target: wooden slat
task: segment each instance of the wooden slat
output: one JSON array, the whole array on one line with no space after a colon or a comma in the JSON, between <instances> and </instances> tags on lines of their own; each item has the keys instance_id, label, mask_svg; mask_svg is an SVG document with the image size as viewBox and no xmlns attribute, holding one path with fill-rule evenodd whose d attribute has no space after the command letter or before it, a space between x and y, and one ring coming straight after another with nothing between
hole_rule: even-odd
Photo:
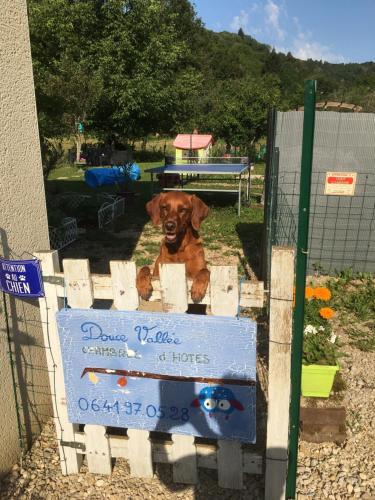
<instances>
[{"instance_id":1,"label":"wooden slat","mask_svg":"<svg viewBox=\"0 0 375 500\"><path fill-rule=\"evenodd\" d=\"M239 297L238 278L237 266L213 266L211 269L210 284L211 282L211 311L213 315L222 316L236 316L238 312ZM239 489L243 489L243 459L241 443L222 440L218 440L217 462L218 474L218 485L223 488Z\"/></svg>"},{"instance_id":2,"label":"wooden slat","mask_svg":"<svg viewBox=\"0 0 375 500\"><path fill-rule=\"evenodd\" d=\"M173 476L173 481L175 482L187 484L196 484L198 481L198 465L197 461L196 448L194 444L194 436L182 435L173 434L172 437L173 441L172 450Z\"/></svg>"},{"instance_id":3,"label":"wooden slat","mask_svg":"<svg viewBox=\"0 0 375 500\"><path fill-rule=\"evenodd\" d=\"M172 312L179 313L186 312L188 307L187 294L187 285L185 273L185 264L164 264L160 266L160 282L162 303L164 312Z\"/></svg>"},{"instance_id":4,"label":"wooden slat","mask_svg":"<svg viewBox=\"0 0 375 500\"><path fill-rule=\"evenodd\" d=\"M91 276L92 280L92 284L94 289L94 298L97 299L109 299L107 300L113 299L113 286L112 279L111 275L106 275L92 274Z\"/></svg>"},{"instance_id":5,"label":"wooden slat","mask_svg":"<svg viewBox=\"0 0 375 500\"><path fill-rule=\"evenodd\" d=\"M187 295L187 284L184 264L163 264L160 270L160 279L162 303L164 312L185 312L188 306ZM173 475L173 481L188 484L196 484L198 480L197 461L196 450L193 436L177 435L172 435L173 446L172 449Z\"/></svg>"},{"instance_id":6,"label":"wooden slat","mask_svg":"<svg viewBox=\"0 0 375 500\"><path fill-rule=\"evenodd\" d=\"M151 443L149 439L149 432L145 430L129 429L127 431L129 438L128 446L130 451L128 458L130 466L131 474L138 477L152 477L153 473L152 456Z\"/></svg>"},{"instance_id":7,"label":"wooden slat","mask_svg":"<svg viewBox=\"0 0 375 500\"><path fill-rule=\"evenodd\" d=\"M59 448L60 460L62 474L75 474L79 472L82 462L82 456L78 455L76 449L66 446L61 446L61 441L68 442L74 442L75 438L75 434L78 429L78 425L69 423L67 412L65 387L59 337L55 317L56 313L63 305L63 300L58 298L55 284L46 282L44 285L45 298L39 299L40 313L44 339L51 391L55 394L52 400L54 417ZM42 271L43 275L53 276L60 271L59 266L58 251L47 252L40 252L35 255L41 261Z\"/></svg>"},{"instance_id":8,"label":"wooden slat","mask_svg":"<svg viewBox=\"0 0 375 500\"><path fill-rule=\"evenodd\" d=\"M200 444L195 444L197 456L198 467L217 470L217 446L214 444ZM173 460L173 442L167 441L154 440L150 438L152 449L153 462L170 464ZM133 450L129 447L130 439L126 436L109 435L109 440L112 458L123 458L128 459ZM244 473L262 475L263 456L246 451L243 453ZM75 432L75 442L85 444L85 434L82 432ZM78 450L78 453L85 454L84 450Z\"/></svg>"},{"instance_id":9,"label":"wooden slat","mask_svg":"<svg viewBox=\"0 0 375 500\"><path fill-rule=\"evenodd\" d=\"M117 309L137 310L139 304L138 293L135 286L136 278L136 270L135 263L131 262L118 262L110 261L113 287L112 286L114 305ZM148 431L133 429L128 429L128 445L131 452L128 456L131 474L138 477L153 477L153 470L151 444Z\"/></svg>"},{"instance_id":10,"label":"wooden slat","mask_svg":"<svg viewBox=\"0 0 375 500\"><path fill-rule=\"evenodd\" d=\"M84 309L92 307L94 296L89 267L89 259L64 259L63 262L64 274L68 304L71 308L80 308Z\"/></svg>"},{"instance_id":11,"label":"wooden slat","mask_svg":"<svg viewBox=\"0 0 375 500\"><path fill-rule=\"evenodd\" d=\"M134 262L128 261L110 261L110 266L112 283L114 306L117 310L134 310L138 308L139 302L138 292L136 286L136 266Z\"/></svg>"},{"instance_id":12,"label":"wooden slat","mask_svg":"<svg viewBox=\"0 0 375 500\"><path fill-rule=\"evenodd\" d=\"M210 282L211 304L211 311L213 315L220 316L235 316L238 311L239 296L238 277L237 266L212 266L211 269Z\"/></svg>"},{"instance_id":13,"label":"wooden slat","mask_svg":"<svg viewBox=\"0 0 375 500\"><path fill-rule=\"evenodd\" d=\"M294 273L294 252L293 248L273 247L271 261L270 298L270 325L268 407L267 434L265 498L270 500L285 499L285 487L287 471L289 420L291 347Z\"/></svg>"},{"instance_id":14,"label":"wooden slat","mask_svg":"<svg viewBox=\"0 0 375 500\"><path fill-rule=\"evenodd\" d=\"M240 303L241 307L264 307L264 283L260 282L244 281L241 286L241 292ZM111 275L91 274L91 280L95 299L100 299L113 300L113 287ZM153 280L153 292L149 302L161 301L160 285L160 281L156 279L157 280ZM61 283L56 285L57 291L59 297L64 297L64 287L62 283L63 277L63 273L57 273L56 278L61 280ZM209 286L206 294L201 303L201 304L210 305L210 286ZM190 291L192 284L192 280L187 280L188 296L188 302L192 303L190 295ZM50 277L51 276L43 276L47 282Z\"/></svg>"},{"instance_id":15,"label":"wooden slat","mask_svg":"<svg viewBox=\"0 0 375 500\"><path fill-rule=\"evenodd\" d=\"M234 489L243 489L243 457L241 443L233 441L218 440L218 447L217 457L218 469L218 483L220 487Z\"/></svg>"},{"instance_id":16,"label":"wooden slat","mask_svg":"<svg viewBox=\"0 0 375 500\"><path fill-rule=\"evenodd\" d=\"M250 452L244 451L243 453L244 463L243 461L244 472L248 474L252 474L261 475L263 472L263 456L255 454Z\"/></svg>"},{"instance_id":17,"label":"wooden slat","mask_svg":"<svg viewBox=\"0 0 375 500\"><path fill-rule=\"evenodd\" d=\"M104 426L96 425L85 425L84 431L85 435L86 455L90 473L111 474L112 469L111 462L111 455L109 439L106 433L106 429Z\"/></svg>"},{"instance_id":18,"label":"wooden slat","mask_svg":"<svg viewBox=\"0 0 375 500\"><path fill-rule=\"evenodd\" d=\"M241 307L256 308L260 308L264 307L264 282L254 282L246 281L241 284L240 303Z\"/></svg>"},{"instance_id":19,"label":"wooden slat","mask_svg":"<svg viewBox=\"0 0 375 500\"><path fill-rule=\"evenodd\" d=\"M66 285L68 304L71 308L78 308L87 309L92 306L94 298L88 259L63 259L64 274ZM86 455L89 471L95 473L110 474L112 468L110 451L105 426L99 431L100 426L94 425L85 425L85 434L87 435L86 446ZM97 459L100 454L101 460Z\"/></svg>"}]
</instances>

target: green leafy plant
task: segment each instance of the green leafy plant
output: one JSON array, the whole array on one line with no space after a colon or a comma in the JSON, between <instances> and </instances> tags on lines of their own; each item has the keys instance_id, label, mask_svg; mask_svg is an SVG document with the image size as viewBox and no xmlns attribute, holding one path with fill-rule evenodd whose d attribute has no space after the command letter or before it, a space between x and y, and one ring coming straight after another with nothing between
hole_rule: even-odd
<instances>
[{"instance_id":1,"label":"green leafy plant","mask_svg":"<svg viewBox=\"0 0 375 500\"><path fill-rule=\"evenodd\" d=\"M362 331L358 329L351 328L347 330L347 333L350 339L351 339L349 343L362 351L367 352L375 352L375 324L372 324L369 331Z\"/></svg>"},{"instance_id":2,"label":"green leafy plant","mask_svg":"<svg viewBox=\"0 0 375 500\"><path fill-rule=\"evenodd\" d=\"M341 344L332 330L331 318L334 314L334 310L328 307L332 297L330 292L327 288L319 287L317 288L307 287L305 293L305 307L304 330L303 354L302 359L305 365L314 364L335 366L338 362L339 358L346 355L340 351Z\"/></svg>"},{"instance_id":3,"label":"green leafy plant","mask_svg":"<svg viewBox=\"0 0 375 500\"><path fill-rule=\"evenodd\" d=\"M357 348L365 352L375 352L375 283L373 275L368 273L356 273L350 268L338 274L337 278L329 280L327 284L333 295L332 303L335 308L340 309L340 322L349 338L349 345Z\"/></svg>"},{"instance_id":4,"label":"green leafy plant","mask_svg":"<svg viewBox=\"0 0 375 500\"><path fill-rule=\"evenodd\" d=\"M325 272L325 271L324 267L319 263L321 262L315 262L311 264L314 271L314 275L317 276L323 275L328 273Z\"/></svg>"},{"instance_id":5,"label":"green leafy plant","mask_svg":"<svg viewBox=\"0 0 375 500\"><path fill-rule=\"evenodd\" d=\"M42 158L43 176L46 181L51 171L56 168L63 159L64 153L61 142L56 141L54 142L44 138L41 142L41 152Z\"/></svg>"},{"instance_id":6,"label":"green leafy plant","mask_svg":"<svg viewBox=\"0 0 375 500\"><path fill-rule=\"evenodd\" d=\"M333 304L345 313L361 321L375 321L375 282L373 276L368 274L354 274L350 268L339 275L337 279L329 281L328 285L334 296Z\"/></svg>"}]
</instances>

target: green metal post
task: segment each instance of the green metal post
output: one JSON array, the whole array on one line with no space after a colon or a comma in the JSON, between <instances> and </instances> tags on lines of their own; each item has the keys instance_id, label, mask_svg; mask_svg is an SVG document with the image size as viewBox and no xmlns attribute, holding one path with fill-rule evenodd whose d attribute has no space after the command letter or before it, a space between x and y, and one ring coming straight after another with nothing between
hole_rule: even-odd
<instances>
[{"instance_id":1,"label":"green metal post","mask_svg":"<svg viewBox=\"0 0 375 500\"><path fill-rule=\"evenodd\" d=\"M289 439L289 458L286 497L294 499L296 491L296 484L298 449L300 405L302 356L304 319L304 303L308 249L309 218L310 206L311 180L313 156L316 92L316 80L309 80L305 82L304 106L303 139L302 149L298 230L296 265L296 300L294 316L294 323L292 345L291 376L290 434Z\"/></svg>"}]
</instances>

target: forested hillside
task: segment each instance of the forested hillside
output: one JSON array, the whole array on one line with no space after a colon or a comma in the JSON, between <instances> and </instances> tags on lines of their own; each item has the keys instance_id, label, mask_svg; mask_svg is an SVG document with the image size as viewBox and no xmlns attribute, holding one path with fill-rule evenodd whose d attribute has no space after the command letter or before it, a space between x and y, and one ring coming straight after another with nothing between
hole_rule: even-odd
<instances>
[{"instance_id":1,"label":"forested hillside","mask_svg":"<svg viewBox=\"0 0 375 500\"><path fill-rule=\"evenodd\" d=\"M281 109L292 109L302 104L304 79L317 78L319 97L362 105L365 111L375 111L375 64L371 62L362 64L331 64L319 61L303 61L295 59L291 54L280 54L243 33L215 33L205 29L188 0L28 0L31 41L40 130L42 138L74 135L77 122L83 122L88 133L102 139L116 138L124 142L157 133L166 134L189 130L209 131L229 144L248 148L264 134L267 109L271 106L277 106Z\"/></svg>"},{"instance_id":2,"label":"forested hillside","mask_svg":"<svg viewBox=\"0 0 375 500\"><path fill-rule=\"evenodd\" d=\"M237 73L240 78L239 66L241 65L243 72L248 75L276 74L279 80L281 95L280 105L285 109L295 108L303 103L303 82L307 79L318 79L319 96L323 100L331 100L344 101L363 106L365 112L375 111L375 62L362 63L334 64L326 62L309 60L305 61L294 58L291 54L276 53L271 47L261 44L251 37L246 35L240 30L239 34L206 32L210 41L209 45L216 54L215 59L219 59L218 54L221 54L221 65L228 67L228 75ZM219 78L221 74L215 74Z\"/></svg>"}]
</instances>

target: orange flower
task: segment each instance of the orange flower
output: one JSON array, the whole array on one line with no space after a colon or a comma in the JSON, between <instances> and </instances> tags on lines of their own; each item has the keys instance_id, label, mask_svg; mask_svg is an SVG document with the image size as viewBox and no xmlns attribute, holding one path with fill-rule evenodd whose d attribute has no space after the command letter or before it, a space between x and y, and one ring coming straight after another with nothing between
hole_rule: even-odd
<instances>
[{"instance_id":1,"label":"orange flower","mask_svg":"<svg viewBox=\"0 0 375 500\"><path fill-rule=\"evenodd\" d=\"M320 316L327 320L332 318L334 315L334 310L328 307L323 307L325 308L321 308L319 311Z\"/></svg>"},{"instance_id":2,"label":"orange flower","mask_svg":"<svg viewBox=\"0 0 375 500\"><path fill-rule=\"evenodd\" d=\"M308 299L312 299L314 296L314 289L311 287L307 286L305 290L305 298Z\"/></svg>"},{"instance_id":3,"label":"orange flower","mask_svg":"<svg viewBox=\"0 0 375 500\"><path fill-rule=\"evenodd\" d=\"M318 299L325 301L326 301L330 300L332 296L330 291L328 288L324 287L317 287L314 292L314 296Z\"/></svg>"}]
</instances>

